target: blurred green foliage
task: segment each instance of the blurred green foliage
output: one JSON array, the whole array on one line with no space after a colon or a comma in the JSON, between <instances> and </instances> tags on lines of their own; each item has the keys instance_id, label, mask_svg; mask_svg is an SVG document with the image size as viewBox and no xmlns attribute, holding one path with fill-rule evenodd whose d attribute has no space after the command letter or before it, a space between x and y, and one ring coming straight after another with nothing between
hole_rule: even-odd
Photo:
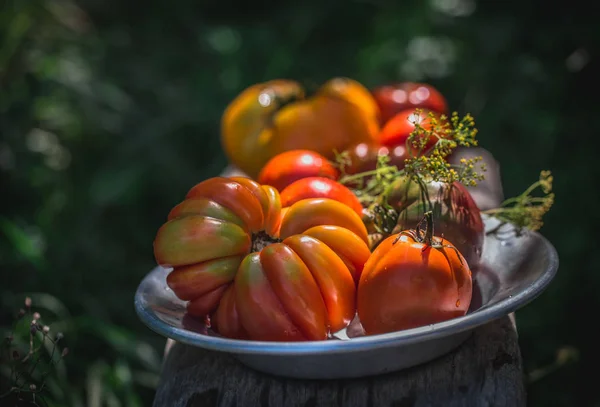
<instances>
[{"instance_id":1,"label":"blurred green foliage","mask_svg":"<svg viewBox=\"0 0 600 407\"><path fill-rule=\"evenodd\" d=\"M133 294L141 278L154 266L151 242L168 211L196 181L215 175L226 165L218 137L220 116L227 103L247 85L278 77L318 84L333 76L350 76L370 87L392 81L415 80L428 81L445 93L452 109L475 115L481 143L501 161L506 196L514 196L536 180L541 169L551 169L555 176L556 203L541 231L558 247L561 263L559 274L547 292L516 315L526 370L534 373L527 389L531 406L599 405L594 376L598 354L596 337L591 334L595 310L599 309L600 258L595 258L598 191L593 181L600 178L597 164L599 121L593 119L599 104L589 85L596 70L600 30L584 4L569 3L557 8L539 0L529 2L452 0L394 2L390 0L259 2L228 0L213 2L149 0L139 5L115 0L3 0L0 9L0 289L4 327L27 293L53 322L53 330L61 330L71 351L61 378L48 392L55 405L91 406L110 405L150 405L164 341L144 328L133 311ZM565 348L581 355L575 363L548 370L559 351L559 363L565 360Z\"/></svg>"}]
</instances>

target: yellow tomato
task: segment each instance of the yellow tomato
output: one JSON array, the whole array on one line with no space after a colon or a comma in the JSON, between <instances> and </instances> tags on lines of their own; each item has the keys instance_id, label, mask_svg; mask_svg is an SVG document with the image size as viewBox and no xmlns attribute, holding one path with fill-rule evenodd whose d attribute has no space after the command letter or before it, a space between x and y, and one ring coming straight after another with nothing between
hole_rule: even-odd
<instances>
[{"instance_id":1,"label":"yellow tomato","mask_svg":"<svg viewBox=\"0 0 600 407\"><path fill-rule=\"evenodd\" d=\"M221 125L221 137L223 148L231 163L252 177L255 178L269 159L281 152L298 149L314 150L328 158L334 158L334 151L341 152L351 145L374 140L379 130L379 109L369 91L356 81L344 78L336 78L327 82L312 96L306 97L303 89L299 83L289 80L274 80L249 87L234 99L224 112Z\"/></svg>"}]
</instances>

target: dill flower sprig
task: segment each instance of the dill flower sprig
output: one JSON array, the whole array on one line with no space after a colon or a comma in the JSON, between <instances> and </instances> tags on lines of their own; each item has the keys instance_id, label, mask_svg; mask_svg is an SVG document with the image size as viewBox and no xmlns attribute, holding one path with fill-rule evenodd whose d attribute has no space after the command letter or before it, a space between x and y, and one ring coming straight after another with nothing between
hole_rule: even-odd
<instances>
[{"instance_id":1,"label":"dill flower sprig","mask_svg":"<svg viewBox=\"0 0 600 407\"><path fill-rule=\"evenodd\" d=\"M469 113L462 117L455 112L449 117L429 112L424 119L420 109L415 109L414 129L406 140L406 146L409 156L405 161L402 169L390 164L390 157L386 155L379 155L375 169L356 174L348 174L346 170L350 164L350 156L347 151L336 155L336 164L341 174L339 182L351 189L369 213L375 230L383 235L389 235L398 218L398 211L402 208L394 208L388 203L388 199L397 187L402 178L413 181L420 190L422 200L432 206L427 191L427 184L431 182L439 182L450 185L457 182L470 187L476 187L480 181L484 180L485 165L481 156L467 159L463 158L456 164L449 163L447 157L458 147L473 147L478 145L477 136L478 132L473 118ZM520 228L525 227L536 231L543 225L542 218L550 209L554 201L554 195L551 191L553 178L550 171L542 171L539 180L528 188L523 194L503 202L500 207L481 212L497 218L503 222L509 222ZM531 196L538 187L544 192L544 196Z\"/></svg>"},{"instance_id":2,"label":"dill flower sprig","mask_svg":"<svg viewBox=\"0 0 600 407\"><path fill-rule=\"evenodd\" d=\"M453 113L449 120L444 114L438 117L433 113L429 111L426 121L414 120L415 129L407 139L407 146L410 156L405 161L405 173L417 181L428 181L449 183L458 182L468 186L476 186L478 181L485 179L482 173L486 170L485 165L476 165L483 159L479 156L469 159L462 159L459 165L451 164L445 160L457 146L469 147L478 145L476 137L478 132L473 118L469 113L462 118L459 117L457 111ZM434 143L431 148L427 148L433 139ZM427 126L422 125L427 122Z\"/></svg>"},{"instance_id":3,"label":"dill flower sprig","mask_svg":"<svg viewBox=\"0 0 600 407\"><path fill-rule=\"evenodd\" d=\"M405 161L405 167L401 169L389 164L390 158L386 155L380 155L377 162L376 169L356 174L347 174L346 169L349 165L349 153L345 152L336 155L336 162L341 174L339 182L351 188L364 206L372 209L372 205L385 205L387 198L394 187L394 182L402 177L410 177L421 186L428 182L441 182L450 184L456 181L469 186L475 186L477 182L484 179L485 166L480 163L482 157L461 160L460 164L451 164L446 161L446 157L458 146L477 146L475 122L473 118L468 114L461 118L454 112L449 119L445 115L437 116L431 112L422 121L421 110L417 109L413 123L415 127L406 141L406 147L410 155Z\"/></svg>"},{"instance_id":4,"label":"dill flower sprig","mask_svg":"<svg viewBox=\"0 0 600 407\"><path fill-rule=\"evenodd\" d=\"M32 299L26 296L24 304L26 309L20 309L13 324L12 329L0 344L0 364L7 366L7 375L9 379L6 384L0 380L0 405L4 405L12 397L34 406L48 405L44 398L48 385L47 380L55 371L55 367L67 356L69 351L67 347L60 348L60 343L63 339L63 333L52 334L49 326L41 323L41 315L37 312L32 312ZM27 328L24 332L21 328Z\"/></svg>"},{"instance_id":5,"label":"dill flower sprig","mask_svg":"<svg viewBox=\"0 0 600 407\"><path fill-rule=\"evenodd\" d=\"M519 196L507 199L502 203L500 208L491 209L481 212L495 217L503 222L511 223L520 228L527 228L531 230L539 230L543 225L543 216L549 211L553 204L555 196L552 192L553 177L550 171L541 171L538 181L534 183ZM541 189L542 196L535 196L531 194L538 189Z\"/></svg>"}]
</instances>

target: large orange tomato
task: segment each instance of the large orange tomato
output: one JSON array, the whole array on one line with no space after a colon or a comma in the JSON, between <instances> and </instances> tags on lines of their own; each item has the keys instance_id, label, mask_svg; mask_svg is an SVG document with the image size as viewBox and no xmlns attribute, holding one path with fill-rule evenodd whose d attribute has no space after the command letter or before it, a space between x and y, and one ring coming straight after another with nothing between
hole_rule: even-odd
<instances>
[{"instance_id":1,"label":"large orange tomato","mask_svg":"<svg viewBox=\"0 0 600 407\"><path fill-rule=\"evenodd\" d=\"M273 187L261 185L247 178L235 177L229 178L217 177L199 183L189 191L184 201L171 210L167 222L158 230L154 243L155 259L161 266L174 268L167 278L167 284L180 299L188 301L187 310L190 315L202 318L210 316L216 330L223 335L236 338L289 341L326 339L328 333L345 327L355 315L355 284L369 255L366 229L359 216L346 205L331 199L307 199L291 205L283 216L279 194Z\"/></svg>"},{"instance_id":2,"label":"large orange tomato","mask_svg":"<svg viewBox=\"0 0 600 407\"><path fill-rule=\"evenodd\" d=\"M273 186L280 192L290 184L300 179L315 176L335 179L339 176L339 172L327 158L313 151L307 150L291 150L277 155L270 159L262 169L257 180L260 184Z\"/></svg>"},{"instance_id":3,"label":"large orange tomato","mask_svg":"<svg viewBox=\"0 0 600 407\"><path fill-rule=\"evenodd\" d=\"M353 192L348 188L334 180L322 177L311 177L298 180L286 187L281 193L282 206L289 206L301 200L311 198L329 198L345 204L352 208L358 215L363 216L363 206Z\"/></svg>"},{"instance_id":4,"label":"large orange tomato","mask_svg":"<svg viewBox=\"0 0 600 407\"><path fill-rule=\"evenodd\" d=\"M306 149L318 152L329 158L333 158L334 150L342 151L348 146L359 142L373 140L379 130L378 115L378 108L370 92L356 81L343 78L335 78L326 83L312 96L307 98L300 84L290 80L275 80L250 86L234 99L224 112L221 123L221 138L224 151L231 162L254 179L269 159L282 152L297 149Z\"/></svg>"},{"instance_id":5,"label":"large orange tomato","mask_svg":"<svg viewBox=\"0 0 600 407\"><path fill-rule=\"evenodd\" d=\"M428 225L425 233L419 229L407 231L389 237L377 247L365 265L358 287L357 298L357 314L367 335L380 334L412 328L444 321L467 314L472 296L472 280L471 273L466 261L457 249L446 239L433 236L431 213L428 213Z\"/></svg>"}]
</instances>

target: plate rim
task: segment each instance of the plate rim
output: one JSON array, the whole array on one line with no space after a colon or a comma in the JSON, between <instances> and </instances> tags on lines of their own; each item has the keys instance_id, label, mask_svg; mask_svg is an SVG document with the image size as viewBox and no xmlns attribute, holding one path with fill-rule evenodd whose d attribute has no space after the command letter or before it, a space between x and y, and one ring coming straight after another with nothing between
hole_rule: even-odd
<instances>
[{"instance_id":1,"label":"plate rim","mask_svg":"<svg viewBox=\"0 0 600 407\"><path fill-rule=\"evenodd\" d=\"M519 293L475 312L446 321L415 328L383 334L365 336L347 339L293 342L278 342L243 340L204 335L200 333L172 326L162 321L146 307L142 292L144 282L165 269L159 265L145 275L135 292L134 307L139 318L148 328L162 336L185 344L210 350L236 354L264 354L286 356L293 356L340 353L349 353L359 351L365 351L402 345L406 345L438 339L469 330L507 315L526 305L535 299L546 289L557 273L559 265L559 258L555 247L540 232L528 231L539 238L548 251L548 267L531 285Z\"/></svg>"}]
</instances>

